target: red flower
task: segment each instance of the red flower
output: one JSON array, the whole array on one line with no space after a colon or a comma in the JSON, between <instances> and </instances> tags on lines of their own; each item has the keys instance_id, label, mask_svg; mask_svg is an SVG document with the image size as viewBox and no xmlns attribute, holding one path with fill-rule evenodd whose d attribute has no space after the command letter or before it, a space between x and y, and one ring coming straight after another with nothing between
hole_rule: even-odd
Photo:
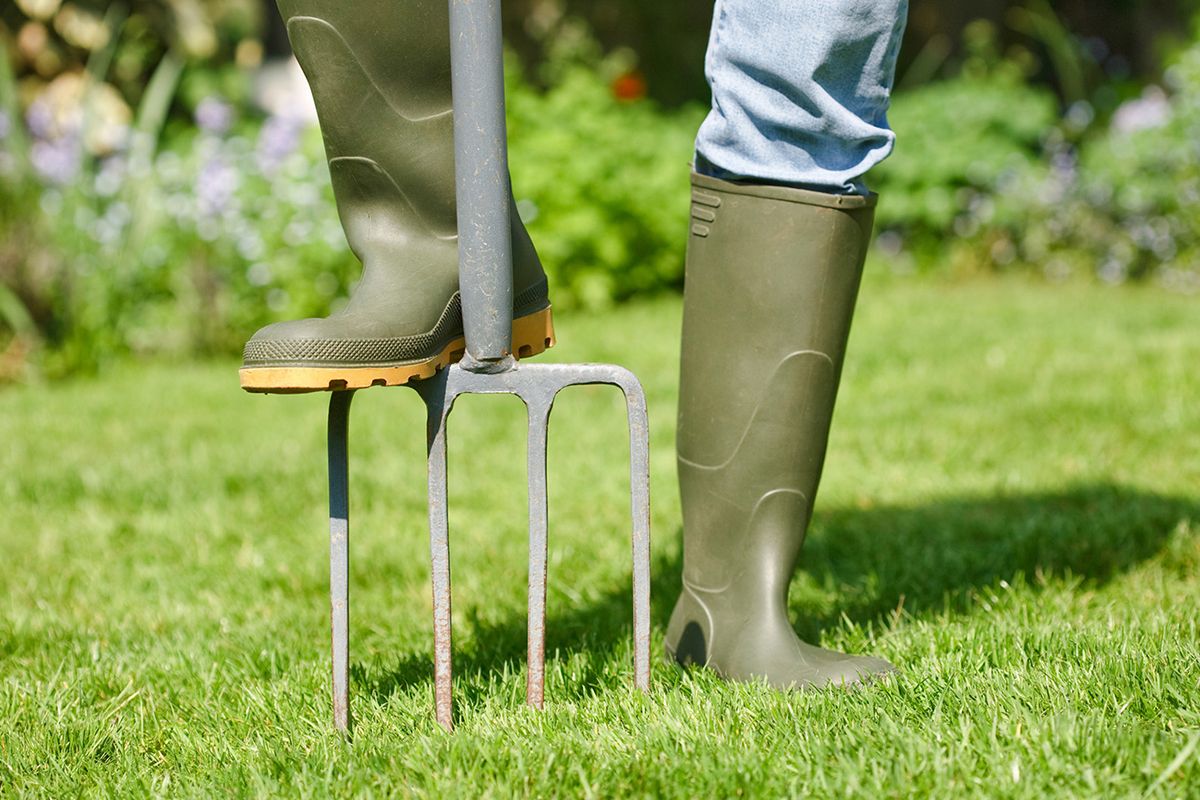
<instances>
[{"instance_id":1,"label":"red flower","mask_svg":"<svg viewBox=\"0 0 1200 800\"><path fill-rule=\"evenodd\" d=\"M614 97L618 100L628 102L643 98L646 94L646 82L641 73L635 71L621 75L612 82L611 89Z\"/></svg>"}]
</instances>

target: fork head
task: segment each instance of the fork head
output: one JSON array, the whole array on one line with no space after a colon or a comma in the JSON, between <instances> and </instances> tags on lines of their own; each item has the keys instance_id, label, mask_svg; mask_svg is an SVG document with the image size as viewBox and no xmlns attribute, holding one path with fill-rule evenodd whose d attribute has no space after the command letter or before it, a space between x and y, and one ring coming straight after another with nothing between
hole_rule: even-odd
<instances>
[{"instance_id":1,"label":"fork head","mask_svg":"<svg viewBox=\"0 0 1200 800\"><path fill-rule=\"evenodd\" d=\"M435 702L438 722L447 730L452 729L450 587L447 492L446 423L456 398L463 394L513 394L521 398L528 411L528 437L529 525L530 533L527 704L541 708L544 694L544 663L547 527L547 489L546 456L549 415L558 392L571 385L610 384L619 387L625 396L629 427L633 565L634 654L636 687L649 691L649 498L648 415L644 392L638 379L627 368L605 364L519 364L510 358L497 362L476 362L468 357L463 364L453 365L427 380L411 384L427 405L427 421L429 512L435 623Z\"/></svg>"}]
</instances>

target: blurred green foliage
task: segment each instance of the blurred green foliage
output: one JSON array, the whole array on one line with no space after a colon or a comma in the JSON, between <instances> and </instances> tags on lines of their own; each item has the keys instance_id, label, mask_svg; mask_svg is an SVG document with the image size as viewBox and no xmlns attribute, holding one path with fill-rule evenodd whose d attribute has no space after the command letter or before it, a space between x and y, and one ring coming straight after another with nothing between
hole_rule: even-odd
<instances>
[{"instance_id":1,"label":"blurred green foliage","mask_svg":"<svg viewBox=\"0 0 1200 800\"><path fill-rule=\"evenodd\" d=\"M968 208L1015 177L1039 166L1043 137L1058 120L1057 104L1048 91L1032 88L1007 72L963 78L926 85L896 98L888 117L897 136L897 153L877 167L869 177L870 187L884 198L878 208L877 221L882 227L902 230L913 246L936 253L947 233Z\"/></svg>"},{"instance_id":2,"label":"blurred green foliage","mask_svg":"<svg viewBox=\"0 0 1200 800\"><path fill-rule=\"evenodd\" d=\"M233 353L255 328L277 319L326 314L352 290L358 271L338 225L318 131L292 117L268 115L250 102L250 71L227 59L213 65L175 45L147 51L134 18L164 4L144 3L109 15L110 34L77 55L82 67L45 79L8 68L22 59L0 52L0 382L38 370L51 375L92 368L122 353ZM1035 270L1055 279L1092 275L1109 282L1149 278L1183 291L1200 288L1200 35L1166 59L1164 86L1150 84L1108 109L1081 98L1064 107L1050 89L1030 81L1036 62L1001 46L995 25L979 22L966 30L959 69L953 77L897 90L889 117L899 137L896 154L867 177L882 197L877 216L878 262L896 271ZM666 110L651 99L633 52L605 51L578 19L557 19L535 76L510 61L508 84L511 159L518 204L548 269L556 305L596 307L681 286L687 223L691 140L705 110L696 103ZM1038 23L1062 48L1064 69L1088 97L1101 95L1093 72L1069 66L1074 47L1043 8ZM147 59L136 95L123 93L115 76L128 46Z\"/></svg>"},{"instance_id":3,"label":"blurred green foliage","mask_svg":"<svg viewBox=\"0 0 1200 800\"><path fill-rule=\"evenodd\" d=\"M1147 278L1181 291L1200 291L1200 37L1167 59L1164 88L1152 84L1101 122L1086 102L1076 102L1060 116L1050 94L1019 79L1017 65L1000 63L896 96L889 116L898 136L897 153L868 176L882 198L877 216L883 260L900 271L937 269L962 271L1032 269L1056 280L1093 275L1108 283Z\"/></svg>"},{"instance_id":4,"label":"blurred green foliage","mask_svg":"<svg viewBox=\"0 0 1200 800\"><path fill-rule=\"evenodd\" d=\"M545 93L530 90L515 70L508 84L511 160L519 206L546 266L557 304L596 306L683 285L682 235L687 223L688 168L694 134L704 112L696 106L665 113L648 99L618 100L605 76L621 74L613 65L594 67L577 64L564 69L559 80Z\"/></svg>"},{"instance_id":5,"label":"blurred green foliage","mask_svg":"<svg viewBox=\"0 0 1200 800\"><path fill-rule=\"evenodd\" d=\"M1001 54L997 44L996 29L982 20L966 30L966 50L970 54L956 78L922 85L895 95L887 118L897 137L896 153L869 173L868 184L883 197L876 214L877 227L885 233L884 245L898 267L936 268L947 263L947 246L977 231L976 215L983 213L990 220L1014 221L1021 211L996 202L1003 189L1042 169L1046 137L1061 135L1058 103L1049 89L1027 82L1028 64Z\"/></svg>"},{"instance_id":6,"label":"blurred green foliage","mask_svg":"<svg viewBox=\"0 0 1200 800\"><path fill-rule=\"evenodd\" d=\"M998 47L1010 58L1021 61L1028 74L1039 84L1051 87L1066 104L1085 98L1100 110L1121 101L1119 84L1156 79L1160 73L1164 45L1187 40L1187 22L1200 7L1196 0L1012 0L909 0L908 23L899 57L898 74L905 88L957 76L972 56L968 30L982 19L996 30ZM669 105L707 101L707 87L700 69L708 37L713 3L676 0L504 0L506 36L528 66L541 64L548 50L557 46L563 30L584 19L606 52L626 48L636 53L650 96Z\"/></svg>"},{"instance_id":7,"label":"blurred green foliage","mask_svg":"<svg viewBox=\"0 0 1200 800\"><path fill-rule=\"evenodd\" d=\"M340 230L318 130L294 118L267 116L218 92L198 96L192 121L167 120L167 107L190 85L204 85L168 52L150 79L127 134L113 147L92 153L84 144L99 116L57 108L43 97L25 109L25 127L11 79L1 91L10 101L0 145L1 203L5 211L0 230L0 325L9 332L10 374L32 361L51 375L92 367L123 353L195 354L235 352L251 331L275 319L327 314L351 291L359 271ZM682 279L682 231L686 230L687 163L702 110L695 106L665 113L631 86L613 88L628 77L626 60L585 47L565 50L553 64L555 83L548 91L536 91L516 68L507 76L511 148L517 199L549 271L556 304L594 306L679 286ZM93 106L100 80L85 80L77 87L83 110Z\"/></svg>"},{"instance_id":8,"label":"blurred green foliage","mask_svg":"<svg viewBox=\"0 0 1200 800\"><path fill-rule=\"evenodd\" d=\"M173 52L177 58L215 68L232 63L245 67L254 66L262 60L263 47L259 38L267 6L257 0L26 0L18 0L0 7L0 33L11 42L10 54L18 79L34 87L63 73L83 68L94 53L106 47L114 37L120 39L120 48L116 50L104 78L118 88L124 97L137 104L149 77L166 52Z\"/></svg>"},{"instance_id":9,"label":"blurred green foliage","mask_svg":"<svg viewBox=\"0 0 1200 800\"><path fill-rule=\"evenodd\" d=\"M1152 86L1137 100L1129 103L1104 134L1084 141L1075 160L1071 154L1059 154L1060 167L1049 169L1034 192L1034 202L1026 204L1025 233L1020 237L1022 262L1040 267L1053 277L1094 273L1109 283L1150 276L1181 290L1200 291L1200 41L1173 57L1165 76L1169 93Z\"/></svg>"}]
</instances>

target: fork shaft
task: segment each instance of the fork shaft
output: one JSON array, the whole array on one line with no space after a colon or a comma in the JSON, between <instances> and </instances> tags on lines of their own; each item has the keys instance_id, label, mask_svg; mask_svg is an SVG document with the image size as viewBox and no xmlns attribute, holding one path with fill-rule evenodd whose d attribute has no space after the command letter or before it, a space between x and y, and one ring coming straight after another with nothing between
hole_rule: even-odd
<instances>
[{"instance_id":1,"label":"fork shaft","mask_svg":"<svg viewBox=\"0 0 1200 800\"><path fill-rule=\"evenodd\" d=\"M498 361L510 353L513 284L509 198L510 194L506 137L500 0L450 0L451 61L459 260L459 279L467 353L478 361Z\"/></svg>"}]
</instances>

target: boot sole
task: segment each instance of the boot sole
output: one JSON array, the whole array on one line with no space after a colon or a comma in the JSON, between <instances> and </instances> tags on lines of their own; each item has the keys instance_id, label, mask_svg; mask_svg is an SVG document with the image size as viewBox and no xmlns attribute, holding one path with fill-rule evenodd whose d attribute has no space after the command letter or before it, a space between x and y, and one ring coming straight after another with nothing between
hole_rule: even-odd
<instances>
[{"instance_id":1,"label":"boot sole","mask_svg":"<svg viewBox=\"0 0 1200 800\"><path fill-rule=\"evenodd\" d=\"M375 386L396 386L433 376L436 371L459 361L465 353L465 338L457 337L451 341L435 356L429 359L396 365L272 367L242 367L239 372L241 387L248 392L263 393L298 393L360 389ZM547 308L513 320L512 332L513 350L518 359L538 355L554 345L555 341L551 309Z\"/></svg>"}]
</instances>

